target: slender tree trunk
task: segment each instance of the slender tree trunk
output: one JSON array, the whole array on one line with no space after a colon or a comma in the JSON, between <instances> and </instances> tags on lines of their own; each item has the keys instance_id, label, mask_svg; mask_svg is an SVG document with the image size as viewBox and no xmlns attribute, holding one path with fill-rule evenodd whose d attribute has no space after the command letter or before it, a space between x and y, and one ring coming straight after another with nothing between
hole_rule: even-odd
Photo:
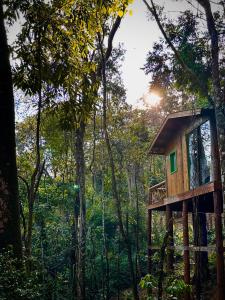
<instances>
[{"instance_id":1,"label":"slender tree trunk","mask_svg":"<svg viewBox=\"0 0 225 300\"><path fill-rule=\"evenodd\" d=\"M72 291L71 298L72 300L77 298L77 271L76 273L77 267L77 262L78 244L77 240L78 238L77 236L78 220L77 205L77 201L75 198L74 203L74 208L73 221L71 229L71 233L72 247L70 255L70 259L71 275L71 286L72 288L71 293Z\"/></svg>"},{"instance_id":2,"label":"slender tree trunk","mask_svg":"<svg viewBox=\"0 0 225 300\"><path fill-rule=\"evenodd\" d=\"M223 200L225 193L225 88L223 94L220 81L219 58L219 43L218 34L215 23L214 17L211 9L211 5L209 0L195 0L204 8L206 17L207 25L211 41L211 63L212 69L213 97L213 101L215 110L215 114L218 140L220 157L221 171L221 178L223 190Z\"/></svg>"},{"instance_id":3,"label":"slender tree trunk","mask_svg":"<svg viewBox=\"0 0 225 300\"><path fill-rule=\"evenodd\" d=\"M166 205L166 227L169 235L168 240L168 245L172 247L174 246L173 233L173 213L171 207L168 205ZM167 271L168 273L173 271L174 269L174 250L170 249L167 249L166 262Z\"/></svg>"},{"instance_id":4,"label":"slender tree trunk","mask_svg":"<svg viewBox=\"0 0 225 300\"><path fill-rule=\"evenodd\" d=\"M77 206L79 206L79 214L78 229L77 227L78 233L78 244L77 263L77 267L76 271L77 277L77 299L81 300L85 300L85 262L86 240L86 213L85 190L85 171L84 148L84 143L85 125L84 121L81 121L78 127L75 132L75 149L76 171L76 184L78 185L79 189L78 197L77 202L78 200Z\"/></svg>"},{"instance_id":5,"label":"slender tree trunk","mask_svg":"<svg viewBox=\"0 0 225 300\"><path fill-rule=\"evenodd\" d=\"M130 205L132 202L132 192L131 181L131 177L130 172L131 166L129 165L127 165L126 170L127 180L128 192Z\"/></svg>"},{"instance_id":6,"label":"slender tree trunk","mask_svg":"<svg viewBox=\"0 0 225 300\"><path fill-rule=\"evenodd\" d=\"M162 300L163 298L163 282L165 274L164 273L164 264L166 253L166 248L169 244L170 234L170 223L174 222L173 221L172 217L168 222L167 224L166 231L161 248L160 247L159 259L159 263L158 267L159 271L158 284L158 300Z\"/></svg>"},{"instance_id":7,"label":"slender tree trunk","mask_svg":"<svg viewBox=\"0 0 225 300\"><path fill-rule=\"evenodd\" d=\"M97 255L96 250L95 238L95 236L93 240L93 237L92 231L91 229L90 238L92 246L92 250L91 261L93 261L93 263L91 263L92 274L93 290L93 295L94 293L93 299L100 299L98 298L99 292L99 288L97 282L99 281L97 280L98 274L96 272L96 259Z\"/></svg>"},{"instance_id":8,"label":"slender tree trunk","mask_svg":"<svg viewBox=\"0 0 225 300\"><path fill-rule=\"evenodd\" d=\"M31 184L29 188L28 199L28 209L29 207L28 215L27 234L25 242L25 246L27 258L31 256L32 248L32 238L33 224L34 204L35 202L38 189L45 165L45 160L41 165L39 159L37 159L36 164L35 170L32 176L31 180ZM38 152L40 153L40 147L39 145L38 147ZM39 142L38 141L38 146L39 144Z\"/></svg>"},{"instance_id":9,"label":"slender tree trunk","mask_svg":"<svg viewBox=\"0 0 225 300\"><path fill-rule=\"evenodd\" d=\"M118 277L117 282L117 300L120 300L120 283L119 279L120 271L120 232L118 227L118 246L117 261L117 279Z\"/></svg>"},{"instance_id":10,"label":"slender tree trunk","mask_svg":"<svg viewBox=\"0 0 225 300\"><path fill-rule=\"evenodd\" d=\"M140 221L140 217L139 202L138 184L137 179L137 166L135 166L135 185L136 203L136 228L135 232L136 238L136 276L139 280L141 278L141 274L140 257L140 253L139 236L139 230L140 224L139 226Z\"/></svg>"},{"instance_id":11,"label":"slender tree trunk","mask_svg":"<svg viewBox=\"0 0 225 300\"><path fill-rule=\"evenodd\" d=\"M102 227L103 245L103 249L106 266L105 283L106 281L106 299L108 300L109 298L109 279L110 281L109 274L109 259L108 254L107 239L105 231L105 210L104 193L104 184L102 184Z\"/></svg>"},{"instance_id":12,"label":"slender tree trunk","mask_svg":"<svg viewBox=\"0 0 225 300\"><path fill-rule=\"evenodd\" d=\"M133 296L135 300L139 300L139 298L137 286L137 280L135 274L133 263L131 246L126 232L124 227L122 215L122 211L121 204L118 192L117 183L115 172L115 165L112 150L107 128L107 106L106 108L107 103L106 84L107 86L106 76L106 72L105 68L106 66L106 62L102 47L102 45L100 45L101 49L102 59L102 71L103 93L103 128L105 139L106 144L109 157L110 167L111 168L112 190L113 197L115 201L118 221L121 235L125 244L127 249L128 261L131 275L132 283Z\"/></svg>"},{"instance_id":13,"label":"slender tree trunk","mask_svg":"<svg viewBox=\"0 0 225 300\"><path fill-rule=\"evenodd\" d=\"M26 241L25 242L26 255L28 258L31 254L32 243L32 239L33 221L33 213L34 199L29 197L28 205L29 209L28 214L27 231Z\"/></svg>"},{"instance_id":14,"label":"slender tree trunk","mask_svg":"<svg viewBox=\"0 0 225 300\"><path fill-rule=\"evenodd\" d=\"M41 121L42 101L42 54L41 39L43 32L41 25L40 24L37 33L37 46L36 61L38 69L38 90L37 95L38 93L37 113L36 117L35 148L35 155L36 153L35 162L35 167L31 179L28 196L28 206L29 210L28 217L28 224L27 235L25 245L26 250L26 254L28 257L31 256L32 248L32 242L33 220L33 215L34 205L40 182L43 172L45 164L44 160L42 164L41 162L40 136ZM39 9L39 5L38 7L37 9Z\"/></svg>"},{"instance_id":15,"label":"slender tree trunk","mask_svg":"<svg viewBox=\"0 0 225 300\"><path fill-rule=\"evenodd\" d=\"M197 299L201 299L201 294L203 290L203 286L206 281L208 277L208 254L207 252L197 251L199 252L195 252L194 256L195 260L194 277L194 282L196 289L196 295ZM199 212L198 203L198 199L193 199L192 204L193 202L193 223L194 245L197 246L207 246L207 237L206 218L206 214L204 213Z\"/></svg>"},{"instance_id":16,"label":"slender tree trunk","mask_svg":"<svg viewBox=\"0 0 225 300\"><path fill-rule=\"evenodd\" d=\"M0 250L12 244L15 256L22 257L22 252L21 237L19 215L18 184L17 177L16 156L15 133L15 120L14 103L12 79L9 58L9 51L7 41L6 32L4 24L3 7L3 1L0 0L0 139L1 137L0 146Z\"/></svg>"}]
</instances>

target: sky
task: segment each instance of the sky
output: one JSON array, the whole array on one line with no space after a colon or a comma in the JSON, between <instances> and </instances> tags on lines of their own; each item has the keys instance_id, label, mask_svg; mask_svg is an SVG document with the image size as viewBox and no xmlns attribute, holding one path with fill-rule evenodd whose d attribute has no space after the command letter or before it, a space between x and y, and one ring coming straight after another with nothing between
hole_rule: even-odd
<instances>
[{"instance_id":1,"label":"sky","mask_svg":"<svg viewBox=\"0 0 225 300\"><path fill-rule=\"evenodd\" d=\"M142 0L134 0L129 9L132 9L132 17L127 13L122 21L119 29L115 36L114 45L118 45L118 43L122 43L125 49L126 49L125 60L122 67L122 77L127 93L127 103L137 106L142 106L140 99L144 95L153 104L157 101L157 97L148 96L148 89L150 77L145 75L143 70L140 69L144 66L148 51L152 49L154 42L159 40L161 34L155 21L147 19L147 12L146 7ZM161 0L157 0L156 3L165 6L167 12L170 17L177 16L178 12L190 7L185 0L177 2L174 0L169 0L165 1Z\"/></svg>"},{"instance_id":2,"label":"sky","mask_svg":"<svg viewBox=\"0 0 225 300\"><path fill-rule=\"evenodd\" d=\"M143 70L140 69L145 65L145 61L148 51L152 48L154 41L159 40L160 32L156 24L152 21L148 21L147 16L147 12L144 3L140 0L135 0L133 4L129 7L132 9L132 15L127 14L122 21L119 29L116 34L114 44L115 46L121 43L126 50L124 62L122 66L122 77L127 93L127 102L131 104L136 104L137 102L148 90L149 77L145 75Z\"/></svg>"}]
</instances>

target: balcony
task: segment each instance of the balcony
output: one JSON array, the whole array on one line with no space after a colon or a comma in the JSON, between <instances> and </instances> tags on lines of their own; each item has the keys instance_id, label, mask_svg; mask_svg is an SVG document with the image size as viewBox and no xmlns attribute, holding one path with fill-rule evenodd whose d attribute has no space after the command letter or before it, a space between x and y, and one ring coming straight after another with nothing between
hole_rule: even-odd
<instances>
[{"instance_id":1,"label":"balcony","mask_svg":"<svg viewBox=\"0 0 225 300\"><path fill-rule=\"evenodd\" d=\"M163 181L163 182L157 184L149 188L149 205L154 204L161 201L162 200L167 197L166 182L167 181Z\"/></svg>"},{"instance_id":2,"label":"balcony","mask_svg":"<svg viewBox=\"0 0 225 300\"><path fill-rule=\"evenodd\" d=\"M198 197L199 201L199 207L200 211L205 212L214 212L212 197L212 193L216 191L221 191L221 182L211 182L200 186L194 189L190 190L174 195L168 196L166 188L166 182L164 181L160 183L153 186L149 189L149 200L148 209L155 210L163 211L166 209L166 205L172 205L173 211L182 211L182 202L187 199L188 203L188 211L191 212L193 211L192 203L192 199Z\"/></svg>"}]
</instances>

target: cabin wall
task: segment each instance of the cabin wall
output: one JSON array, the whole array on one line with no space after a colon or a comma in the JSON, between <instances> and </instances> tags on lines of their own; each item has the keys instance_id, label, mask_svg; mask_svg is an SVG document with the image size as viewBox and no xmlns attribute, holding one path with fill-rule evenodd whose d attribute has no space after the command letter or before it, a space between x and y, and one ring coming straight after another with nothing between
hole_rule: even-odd
<instances>
[{"instance_id":1,"label":"cabin wall","mask_svg":"<svg viewBox=\"0 0 225 300\"><path fill-rule=\"evenodd\" d=\"M183 154L182 143L182 132L179 133L174 140L172 140L166 151L166 169L167 175L166 173L167 183L167 192L168 196L173 196L177 194L182 193L184 190L184 185L183 166L183 162L182 158ZM174 151L176 151L176 165L177 167L175 172L171 174L170 169L170 154Z\"/></svg>"},{"instance_id":2,"label":"cabin wall","mask_svg":"<svg viewBox=\"0 0 225 300\"><path fill-rule=\"evenodd\" d=\"M168 197L176 195L185 192L189 191L189 185L188 162L187 143L186 139L187 135L195 128L199 126L203 123L209 119L209 117L203 116L197 118L189 124L185 124L177 133L173 140L171 140L166 150L166 167L167 189L167 193ZM177 165L177 170L171 174L170 169L170 154L174 151L176 151Z\"/></svg>"}]
</instances>

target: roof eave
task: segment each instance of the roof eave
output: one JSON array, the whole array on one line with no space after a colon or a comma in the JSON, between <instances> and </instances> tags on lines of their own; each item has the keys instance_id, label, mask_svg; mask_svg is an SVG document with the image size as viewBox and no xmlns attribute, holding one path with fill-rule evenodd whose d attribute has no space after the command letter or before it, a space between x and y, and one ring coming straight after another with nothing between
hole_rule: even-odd
<instances>
[{"instance_id":1,"label":"roof eave","mask_svg":"<svg viewBox=\"0 0 225 300\"><path fill-rule=\"evenodd\" d=\"M163 131L166 125L169 120L176 119L193 116L198 115L199 115L203 112L202 111L201 109L197 109L194 111L184 111L178 112L171 114L167 115L167 116L163 122L157 134L151 144L149 150L149 154L153 154L164 155L165 153L165 149L160 148L156 147L155 146L155 150L154 147Z\"/></svg>"}]
</instances>

